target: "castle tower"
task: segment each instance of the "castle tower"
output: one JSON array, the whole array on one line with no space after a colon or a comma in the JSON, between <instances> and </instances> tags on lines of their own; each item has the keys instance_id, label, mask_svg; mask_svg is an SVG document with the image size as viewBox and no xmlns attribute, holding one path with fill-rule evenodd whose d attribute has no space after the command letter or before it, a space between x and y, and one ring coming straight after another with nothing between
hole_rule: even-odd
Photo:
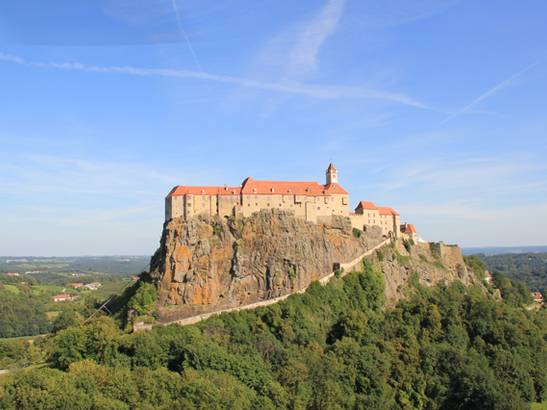
<instances>
[{"instance_id":1,"label":"castle tower","mask_svg":"<svg viewBox=\"0 0 547 410\"><path fill-rule=\"evenodd\" d=\"M330 163L326 171L326 183L327 185L333 183L338 183L338 174L337 170L334 165Z\"/></svg>"}]
</instances>

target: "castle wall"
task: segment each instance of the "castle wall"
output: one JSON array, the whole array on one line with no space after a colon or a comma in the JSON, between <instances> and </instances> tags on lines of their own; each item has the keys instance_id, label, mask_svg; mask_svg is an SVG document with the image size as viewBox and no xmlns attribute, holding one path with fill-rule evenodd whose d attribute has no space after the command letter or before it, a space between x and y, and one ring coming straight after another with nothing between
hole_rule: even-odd
<instances>
[{"instance_id":1,"label":"castle wall","mask_svg":"<svg viewBox=\"0 0 547 410\"><path fill-rule=\"evenodd\" d=\"M362 230L367 226L379 226L382 230L382 235L387 236L393 235L397 238L401 236L400 231L400 215L381 215L378 210L363 210L362 214L358 213L350 214L350 218L352 227Z\"/></svg>"},{"instance_id":2,"label":"castle wall","mask_svg":"<svg viewBox=\"0 0 547 410\"><path fill-rule=\"evenodd\" d=\"M165 219L168 220L178 217L183 216L184 208L183 201L183 197L179 196L169 196L165 198Z\"/></svg>"},{"instance_id":3,"label":"castle wall","mask_svg":"<svg viewBox=\"0 0 547 410\"><path fill-rule=\"evenodd\" d=\"M295 216L311 221L316 222L318 216L326 216L337 215L346 216L349 214L347 205L348 201L347 195L324 195L320 196L290 195L274 194L270 195L258 194L248 194L242 196L242 215L248 216L263 209L274 209L288 210L294 212Z\"/></svg>"}]
</instances>

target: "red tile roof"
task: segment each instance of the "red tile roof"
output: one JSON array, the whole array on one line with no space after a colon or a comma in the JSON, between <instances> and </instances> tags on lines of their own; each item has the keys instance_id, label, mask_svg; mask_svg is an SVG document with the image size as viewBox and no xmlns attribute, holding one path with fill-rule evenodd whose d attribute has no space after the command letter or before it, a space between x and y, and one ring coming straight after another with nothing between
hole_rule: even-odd
<instances>
[{"instance_id":1,"label":"red tile roof","mask_svg":"<svg viewBox=\"0 0 547 410\"><path fill-rule=\"evenodd\" d=\"M404 224L404 232L407 234L412 234L417 233L415 226L413 224L407 223L408 224Z\"/></svg>"},{"instance_id":2,"label":"red tile roof","mask_svg":"<svg viewBox=\"0 0 547 410\"><path fill-rule=\"evenodd\" d=\"M347 195L348 194L339 184L335 183L331 183L324 186L327 193L332 194L343 194Z\"/></svg>"},{"instance_id":3,"label":"red tile roof","mask_svg":"<svg viewBox=\"0 0 547 410\"><path fill-rule=\"evenodd\" d=\"M241 192L241 187L217 186L175 186L167 196L180 196L188 194L197 195L239 195Z\"/></svg>"},{"instance_id":4,"label":"red tile roof","mask_svg":"<svg viewBox=\"0 0 547 410\"><path fill-rule=\"evenodd\" d=\"M336 184L321 185L316 182L298 181L277 181L255 180L249 177L243 182L241 193L246 194L270 194L274 193L294 195L316 196L336 194L348 194L340 185Z\"/></svg>"},{"instance_id":5,"label":"red tile roof","mask_svg":"<svg viewBox=\"0 0 547 410\"><path fill-rule=\"evenodd\" d=\"M360 201L358 205L355 209L357 211L358 209L369 210L378 210L380 215L389 215L396 216L400 214L397 211L392 208L388 207L384 207L375 205L373 202L369 201Z\"/></svg>"},{"instance_id":6,"label":"red tile roof","mask_svg":"<svg viewBox=\"0 0 547 410\"><path fill-rule=\"evenodd\" d=\"M227 195L252 194L283 194L294 195L317 196L337 194L347 195L348 194L338 183L333 183L325 185L321 185L316 182L286 181L275 181L255 180L248 176L243 182L241 187L198 186L175 186L167 196L179 196L188 194L199 195Z\"/></svg>"}]
</instances>

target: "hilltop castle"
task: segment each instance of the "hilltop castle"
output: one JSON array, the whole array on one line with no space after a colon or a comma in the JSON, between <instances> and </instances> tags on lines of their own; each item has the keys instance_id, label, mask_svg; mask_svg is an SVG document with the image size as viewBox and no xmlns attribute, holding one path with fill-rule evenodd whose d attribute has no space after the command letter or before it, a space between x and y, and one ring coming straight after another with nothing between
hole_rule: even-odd
<instances>
[{"instance_id":1,"label":"hilltop castle","mask_svg":"<svg viewBox=\"0 0 547 410\"><path fill-rule=\"evenodd\" d=\"M293 211L295 216L315 223L328 221L334 215L349 217L354 228L366 230L368 226L380 226L384 236L397 238L401 236L400 214L392 208L379 206L369 201L360 201L352 213L349 209L349 193L338 184L338 171L331 162L326 171L326 183L322 185L316 182L298 182L255 180L250 177L246 178L240 186L175 186L165 199L165 221L179 217L187 219L197 215L207 215L232 216L237 215L248 216L263 209L279 209Z\"/></svg>"}]
</instances>

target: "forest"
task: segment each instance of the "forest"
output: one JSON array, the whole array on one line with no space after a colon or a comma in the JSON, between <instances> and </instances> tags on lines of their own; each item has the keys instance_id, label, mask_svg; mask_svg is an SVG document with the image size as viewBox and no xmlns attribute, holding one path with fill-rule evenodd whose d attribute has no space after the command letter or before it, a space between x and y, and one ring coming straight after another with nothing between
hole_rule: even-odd
<instances>
[{"instance_id":1,"label":"forest","mask_svg":"<svg viewBox=\"0 0 547 410\"><path fill-rule=\"evenodd\" d=\"M0 409L280 409L526 409L547 399L546 309L528 310L522 307L518 287L506 283L514 297L508 302L495 299L481 286L464 287L459 281L425 289L415 281L408 297L389 310L384 307L383 276L377 265L367 262L361 271L334 280L325 287L314 283L303 295L294 295L279 304L253 310L224 314L192 326L159 326L148 332L127 333L122 330L114 319L105 316L83 323L72 316L51 336L30 347L16 342L1 347L5 354L26 359L30 363L43 359L47 364L13 372L0 378ZM141 282L131 303L146 313L151 303L142 295L149 293L150 285Z\"/></svg>"},{"instance_id":2,"label":"forest","mask_svg":"<svg viewBox=\"0 0 547 410\"><path fill-rule=\"evenodd\" d=\"M512 279L524 282L531 290L540 291L544 293L547 286L547 253L543 252L541 253L525 253L505 254L487 255L481 254L477 256L485 262L490 271L502 273Z\"/></svg>"}]
</instances>

